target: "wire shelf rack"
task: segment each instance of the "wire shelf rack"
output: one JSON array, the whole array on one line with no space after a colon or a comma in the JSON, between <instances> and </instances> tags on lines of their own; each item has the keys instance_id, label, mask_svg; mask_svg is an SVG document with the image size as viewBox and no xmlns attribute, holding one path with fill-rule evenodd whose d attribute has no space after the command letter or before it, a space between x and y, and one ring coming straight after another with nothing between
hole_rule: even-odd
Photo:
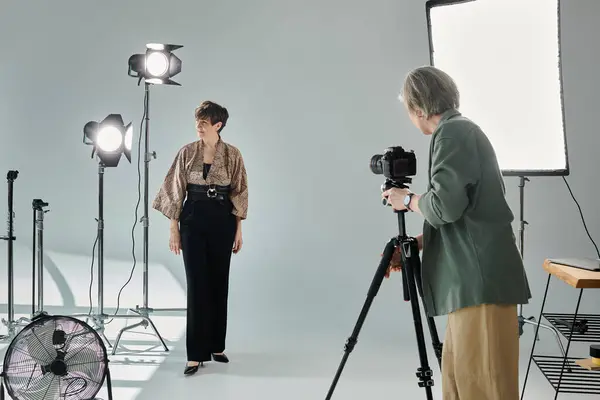
<instances>
[{"instance_id":1,"label":"wire shelf rack","mask_svg":"<svg viewBox=\"0 0 600 400\"><path fill-rule=\"evenodd\" d=\"M584 394L600 394L600 371L591 371L584 368L574 362L581 358L568 357L561 377L561 370L565 359L561 356L534 355L533 359L540 370L555 390L561 393ZM570 372L567 367L570 366Z\"/></svg>"},{"instance_id":2,"label":"wire shelf rack","mask_svg":"<svg viewBox=\"0 0 600 400\"><path fill-rule=\"evenodd\" d=\"M600 342L600 315L588 314L578 314L575 324L575 328L571 340L573 342ZM546 320L551 324L568 340L573 322L574 314L544 313L543 315Z\"/></svg>"}]
</instances>

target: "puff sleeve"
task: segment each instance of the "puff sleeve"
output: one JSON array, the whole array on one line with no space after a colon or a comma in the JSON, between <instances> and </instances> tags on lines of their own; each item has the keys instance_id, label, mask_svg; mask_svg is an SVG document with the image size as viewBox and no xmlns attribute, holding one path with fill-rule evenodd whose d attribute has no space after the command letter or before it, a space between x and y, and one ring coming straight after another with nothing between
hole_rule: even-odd
<instances>
[{"instance_id":1,"label":"puff sleeve","mask_svg":"<svg viewBox=\"0 0 600 400\"><path fill-rule=\"evenodd\" d=\"M177 154L153 202L152 207L160 212L168 218L178 220L183 206L183 202L185 198L187 182L186 156L188 155L184 146Z\"/></svg>"}]
</instances>

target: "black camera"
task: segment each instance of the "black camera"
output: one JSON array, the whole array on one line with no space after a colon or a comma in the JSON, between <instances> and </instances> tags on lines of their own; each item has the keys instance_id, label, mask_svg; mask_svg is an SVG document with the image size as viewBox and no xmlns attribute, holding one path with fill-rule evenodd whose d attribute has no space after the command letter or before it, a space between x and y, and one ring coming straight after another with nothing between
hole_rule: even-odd
<instances>
[{"instance_id":1,"label":"black camera","mask_svg":"<svg viewBox=\"0 0 600 400\"><path fill-rule=\"evenodd\" d=\"M401 146L397 146L393 147L388 147L383 154L377 154L371 157L370 168L373 173L379 175L383 174L386 179L399 183L410 181L409 177L416 175L416 157L413 151L405 151Z\"/></svg>"},{"instance_id":2,"label":"black camera","mask_svg":"<svg viewBox=\"0 0 600 400\"><path fill-rule=\"evenodd\" d=\"M386 179L385 183L381 187L382 192L394 187L399 188L407 188L406 185L412 182L411 176L416 175L416 157L413 151L406 151L399 145L394 147L388 147L383 154L377 154L371 157L370 168L373 173L379 175L383 174ZM382 205L390 205L385 198Z\"/></svg>"}]
</instances>

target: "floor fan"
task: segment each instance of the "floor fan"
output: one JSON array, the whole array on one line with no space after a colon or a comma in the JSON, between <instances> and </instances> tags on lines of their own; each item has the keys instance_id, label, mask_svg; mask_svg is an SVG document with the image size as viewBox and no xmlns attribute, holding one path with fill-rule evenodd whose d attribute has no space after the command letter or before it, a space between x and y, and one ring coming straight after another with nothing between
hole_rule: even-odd
<instances>
[{"instance_id":1,"label":"floor fan","mask_svg":"<svg viewBox=\"0 0 600 400\"><path fill-rule=\"evenodd\" d=\"M108 391L108 399L112 400L112 389L106 348L98 333L87 324L77 319L64 316L52 316L41 314L19 332L9 345L5 355L0 386L0 400L4 400L5 392L14 400L94 400L106 380Z\"/></svg>"}]
</instances>

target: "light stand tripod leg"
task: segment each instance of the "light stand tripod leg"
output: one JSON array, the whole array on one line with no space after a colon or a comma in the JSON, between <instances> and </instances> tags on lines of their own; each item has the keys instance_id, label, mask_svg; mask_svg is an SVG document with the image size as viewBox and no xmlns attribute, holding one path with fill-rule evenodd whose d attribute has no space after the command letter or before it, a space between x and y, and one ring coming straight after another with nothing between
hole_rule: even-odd
<instances>
[{"instance_id":1,"label":"light stand tripod leg","mask_svg":"<svg viewBox=\"0 0 600 400\"><path fill-rule=\"evenodd\" d=\"M136 315L130 316L127 317L131 318L136 318L134 317L142 318L142 321L132 325L127 326L121 329L118 334L116 338L112 353L114 355L117 347L121 339L123 332L134 329L140 326L146 328L150 326L155 335L159 340L165 352L169 352L169 349L150 317L132 309L128 310Z\"/></svg>"}]
</instances>

